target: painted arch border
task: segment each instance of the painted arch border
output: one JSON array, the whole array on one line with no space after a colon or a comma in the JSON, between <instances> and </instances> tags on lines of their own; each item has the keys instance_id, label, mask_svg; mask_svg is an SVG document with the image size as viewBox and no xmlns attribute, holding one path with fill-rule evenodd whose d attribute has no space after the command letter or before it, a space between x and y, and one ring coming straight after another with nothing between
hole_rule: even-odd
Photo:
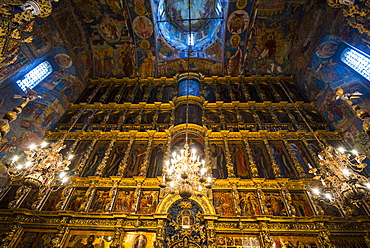
<instances>
[{"instance_id":1,"label":"painted arch border","mask_svg":"<svg viewBox=\"0 0 370 248\"><path fill-rule=\"evenodd\" d=\"M183 199L182 197L176 194L172 194L168 193L167 194L157 207L156 212L157 213L168 213L171 207L177 202ZM203 214L212 215L216 215L215 209L214 208L209 199L203 195L204 196L198 197L200 196L191 197L188 199L195 202L199 205L203 212Z\"/></svg>"}]
</instances>

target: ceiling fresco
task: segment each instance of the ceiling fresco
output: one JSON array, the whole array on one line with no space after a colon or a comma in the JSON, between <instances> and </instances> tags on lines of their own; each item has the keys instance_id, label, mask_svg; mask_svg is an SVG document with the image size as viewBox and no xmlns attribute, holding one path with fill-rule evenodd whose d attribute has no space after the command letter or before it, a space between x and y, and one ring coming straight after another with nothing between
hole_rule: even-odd
<instances>
[{"instance_id":1,"label":"ceiling fresco","mask_svg":"<svg viewBox=\"0 0 370 248\"><path fill-rule=\"evenodd\" d=\"M78 0L72 0L88 29L92 51L92 65L94 77L128 77L138 76L142 78L168 76L172 77L176 73L187 71L199 71L206 75L225 75L236 76L242 74L250 75L271 73L271 71L289 74L290 56L293 39L298 27L305 3L303 0L263 0L258 2L242 0L212 0L190 1L190 11L187 0L153 0L149 1L139 0L120 1L116 0L90 0L86 1Z\"/></svg>"}]
</instances>

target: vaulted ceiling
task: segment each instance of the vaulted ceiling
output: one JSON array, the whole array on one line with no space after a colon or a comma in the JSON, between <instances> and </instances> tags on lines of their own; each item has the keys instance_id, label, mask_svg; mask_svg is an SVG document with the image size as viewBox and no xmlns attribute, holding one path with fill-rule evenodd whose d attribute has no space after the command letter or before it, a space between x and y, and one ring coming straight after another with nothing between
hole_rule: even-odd
<instances>
[{"instance_id":1,"label":"vaulted ceiling","mask_svg":"<svg viewBox=\"0 0 370 248\"><path fill-rule=\"evenodd\" d=\"M181 0L177 1L169 0L156 0L148 1L140 0L128 1L108 0L104 1L88 0L73 0L73 4L86 27L89 42L92 52L92 77L106 77L110 71L109 77L138 76L142 78L153 77L172 76L178 72L190 70L199 71L206 75L227 75L236 76L244 74L267 74L272 70L290 75L291 53L299 31L300 22L307 6L306 1L298 0L274 0L250 1L240 0L234 1L220 0L216 1L204 0L195 1ZM187 45L189 28L185 26L191 26L193 35L193 44L191 50ZM191 25L183 20L189 18L189 14L193 15ZM77 35L72 32L67 31L71 39Z\"/></svg>"}]
</instances>

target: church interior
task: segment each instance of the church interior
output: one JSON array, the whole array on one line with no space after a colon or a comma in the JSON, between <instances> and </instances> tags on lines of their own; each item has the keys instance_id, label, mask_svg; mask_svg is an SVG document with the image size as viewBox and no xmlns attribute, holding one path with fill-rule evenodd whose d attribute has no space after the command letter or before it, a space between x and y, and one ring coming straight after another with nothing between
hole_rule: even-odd
<instances>
[{"instance_id":1,"label":"church interior","mask_svg":"<svg viewBox=\"0 0 370 248\"><path fill-rule=\"evenodd\" d=\"M51 0L2 0L0 4L0 161L0 245L5 248L151 248L260 248L357 248L370 247L370 128L370 0Z\"/></svg>"}]
</instances>

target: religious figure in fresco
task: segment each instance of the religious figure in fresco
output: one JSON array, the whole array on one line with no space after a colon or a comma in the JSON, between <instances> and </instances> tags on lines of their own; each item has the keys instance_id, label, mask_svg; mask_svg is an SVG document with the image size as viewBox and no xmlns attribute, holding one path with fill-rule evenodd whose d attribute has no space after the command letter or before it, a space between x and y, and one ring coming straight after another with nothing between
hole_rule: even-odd
<instances>
[{"instance_id":1,"label":"religious figure in fresco","mask_svg":"<svg viewBox=\"0 0 370 248\"><path fill-rule=\"evenodd\" d=\"M97 212L104 212L108 211L109 203L110 203L112 198L108 195L110 194L109 191L97 191L96 193L95 200L92 204L90 208L90 211Z\"/></svg>"},{"instance_id":2,"label":"religious figure in fresco","mask_svg":"<svg viewBox=\"0 0 370 248\"><path fill-rule=\"evenodd\" d=\"M120 57L118 61L122 71L124 72L124 75L122 75L128 77L131 76L134 72L134 67L133 63L132 56L131 56L123 51L122 51L120 55Z\"/></svg>"},{"instance_id":3,"label":"religious figure in fresco","mask_svg":"<svg viewBox=\"0 0 370 248\"><path fill-rule=\"evenodd\" d=\"M105 155L105 153L108 147L108 143L105 143L97 148L96 151L92 157L89 164L88 165L87 172L86 170L85 176L92 176L95 174L96 170L101 163Z\"/></svg>"},{"instance_id":4,"label":"religious figure in fresco","mask_svg":"<svg viewBox=\"0 0 370 248\"><path fill-rule=\"evenodd\" d=\"M147 243L147 239L144 235L140 235L135 238L133 248L145 248Z\"/></svg>"},{"instance_id":5,"label":"religious figure in fresco","mask_svg":"<svg viewBox=\"0 0 370 248\"><path fill-rule=\"evenodd\" d=\"M95 237L94 235L90 235L87 239L87 243L80 248L93 248L96 246L94 245L93 244L94 240L95 242Z\"/></svg>"},{"instance_id":6,"label":"religious figure in fresco","mask_svg":"<svg viewBox=\"0 0 370 248\"><path fill-rule=\"evenodd\" d=\"M80 142L77 149L74 152L74 156L71 161L71 163L69 166L70 170L74 170L81 162L84 156L89 149L91 143L88 141L80 141Z\"/></svg>"},{"instance_id":7,"label":"religious figure in fresco","mask_svg":"<svg viewBox=\"0 0 370 248\"><path fill-rule=\"evenodd\" d=\"M230 14L230 15L227 21L227 27L229 31L233 34L239 34L241 33L247 28L249 20L249 16L248 13L243 10L238 10Z\"/></svg>"},{"instance_id":8,"label":"religious figure in fresco","mask_svg":"<svg viewBox=\"0 0 370 248\"><path fill-rule=\"evenodd\" d=\"M146 78L155 76L154 75L154 70L155 72L154 65L155 58L153 55L152 51L148 49L149 50L144 50L143 55L143 61L140 65L139 70L139 75L140 77L145 79Z\"/></svg>"},{"instance_id":9,"label":"religious figure in fresco","mask_svg":"<svg viewBox=\"0 0 370 248\"><path fill-rule=\"evenodd\" d=\"M220 96L220 100L226 102L231 102L231 100L230 96L229 91L226 86L222 86L221 85L219 94Z\"/></svg>"},{"instance_id":10,"label":"religious figure in fresco","mask_svg":"<svg viewBox=\"0 0 370 248\"><path fill-rule=\"evenodd\" d=\"M158 191L143 191L140 198L139 213L142 214L150 214L155 212L158 202Z\"/></svg>"},{"instance_id":11,"label":"religious figure in fresco","mask_svg":"<svg viewBox=\"0 0 370 248\"><path fill-rule=\"evenodd\" d=\"M204 89L204 96L205 100L211 103L212 103L216 102L216 98L214 90L214 87L210 86L205 86Z\"/></svg>"},{"instance_id":12,"label":"religious figure in fresco","mask_svg":"<svg viewBox=\"0 0 370 248\"><path fill-rule=\"evenodd\" d=\"M305 173L308 174L310 169L309 168L309 163L306 158L296 144L291 143L290 146L298 161Z\"/></svg>"},{"instance_id":13,"label":"religious figure in fresco","mask_svg":"<svg viewBox=\"0 0 370 248\"><path fill-rule=\"evenodd\" d=\"M247 193L240 192L239 195L239 200L240 198L239 205L241 211L241 215L244 216L248 216L257 215L261 214L261 213L258 201L255 193L251 192L247 192Z\"/></svg>"},{"instance_id":14,"label":"religious figure in fresco","mask_svg":"<svg viewBox=\"0 0 370 248\"><path fill-rule=\"evenodd\" d=\"M232 199L232 194L229 192L215 192L214 195L214 205L216 212L222 216L235 216L234 207Z\"/></svg>"},{"instance_id":15,"label":"religious figure in fresco","mask_svg":"<svg viewBox=\"0 0 370 248\"><path fill-rule=\"evenodd\" d=\"M58 191L51 192L51 193L48 198L42 209L42 210L47 211L56 211L57 209L57 205L60 199L61 199L62 191L63 190L56 190Z\"/></svg>"},{"instance_id":16,"label":"religious figure in fresco","mask_svg":"<svg viewBox=\"0 0 370 248\"><path fill-rule=\"evenodd\" d=\"M134 212L135 205L134 202L135 202L134 195L134 191L119 191L115 205L115 207L114 211L118 212L122 212L127 213Z\"/></svg>"},{"instance_id":17,"label":"religious figure in fresco","mask_svg":"<svg viewBox=\"0 0 370 248\"><path fill-rule=\"evenodd\" d=\"M104 60L103 75L101 76L105 76L104 77L109 75L112 71L113 67L113 58L111 53L107 50L106 50L103 52L104 56Z\"/></svg>"},{"instance_id":18,"label":"religious figure in fresco","mask_svg":"<svg viewBox=\"0 0 370 248\"><path fill-rule=\"evenodd\" d=\"M274 178L274 174L272 169L266 158L262 149L263 148L256 144L251 144L251 149L253 158L256 164L258 171L259 177L264 178Z\"/></svg>"},{"instance_id":19,"label":"religious figure in fresco","mask_svg":"<svg viewBox=\"0 0 370 248\"><path fill-rule=\"evenodd\" d=\"M128 170L127 173L127 177L136 175L140 172L141 166L144 160L145 154L145 149L144 144L141 144L135 148L132 152L127 165Z\"/></svg>"},{"instance_id":20,"label":"religious figure in fresco","mask_svg":"<svg viewBox=\"0 0 370 248\"><path fill-rule=\"evenodd\" d=\"M292 203L293 206L295 211L294 211L296 216L301 217L308 216L312 216L313 214L313 212L308 202L305 198L305 197L304 193L295 193L293 194L289 194L291 195Z\"/></svg>"},{"instance_id":21,"label":"religious figure in fresco","mask_svg":"<svg viewBox=\"0 0 370 248\"><path fill-rule=\"evenodd\" d=\"M213 177L218 178L226 178L226 164L225 155L222 147L219 146L214 143L211 145L213 149L211 155L212 167L212 171Z\"/></svg>"},{"instance_id":22,"label":"religious figure in fresco","mask_svg":"<svg viewBox=\"0 0 370 248\"><path fill-rule=\"evenodd\" d=\"M282 201L282 197L280 194L276 193L265 193L265 206L267 210L267 213L265 213L269 215L280 216L285 216L287 215L286 210Z\"/></svg>"},{"instance_id":23,"label":"religious figure in fresco","mask_svg":"<svg viewBox=\"0 0 370 248\"><path fill-rule=\"evenodd\" d=\"M109 162L106 168L106 171L104 175L107 177L116 175L120 164L125 154L126 150L126 146L124 145L119 145L115 147L112 153L113 154L111 158L110 163Z\"/></svg>"},{"instance_id":24,"label":"religious figure in fresco","mask_svg":"<svg viewBox=\"0 0 370 248\"><path fill-rule=\"evenodd\" d=\"M149 18L148 18L144 16L139 16L135 18L133 22L134 32L141 38L146 39L150 37L152 35L153 31L153 25Z\"/></svg>"},{"instance_id":25,"label":"religious figure in fresco","mask_svg":"<svg viewBox=\"0 0 370 248\"><path fill-rule=\"evenodd\" d=\"M227 60L225 64L225 75L236 76L240 75L239 74L239 70L240 64L242 61L242 51L240 47L241 46L237 46L236 51L232 56L232 53L229 51L226 52L226 56Z\"/></svg>"},{"instance_id":26,"label":"religious figure in fresco","mask_svg":"<svg viewBox=\"0 0 370 248\"><path fill-rule=\"evenodd\" d=\"M280 172L283 177L295 177L295 173L293 168L291 167L291 163L289 162L285 152L284 152L283 148L274 144L270 143L269 145L272 153L277 165L279 166Z\"/></svg>"},{"instance_id":27,"label":"religious figure in fresco","mask_svg":"<svg viewBox=\"0 0 370 248\"><path fill-rule=\"evenodd\" d=\"M243 149L237 145L232 143L230 151L231 153L232 162L234 166L234 171L236 172L237 176L239 176L243 178L247 177L249 178L251 177L249 173L248 165L247 165L245 153Z\"/></svg>"},{"instance_id":28,"label":"religious figure in fresco","mask_svg":"<svg viewBox=\"0 0 370 248\"><path fill-rule=\"evenodd\" d=\"M262 51L262 55L264 52L267 52L267 56L270 58L274 58L274 57L276 50L276 40L275 42L274 37L271 33L270 35L268 35L267 41L266 41L264 45L265 45L265 49L263 53Z\"/></svg>"},{"instance_id":29,"label":"religious figure in fresco","mask_svg":"<svg viewBox=\"0 0 370 248\"><path fill-rule=\"evenodd\" d=\"M164 149L163 144L158 144L157 146L152 149L152 152L150 158L150 164L148 173L147 177L154 177L161 176L162 172L163 165L164 161L163 162L164 154Z\"/></svg>"}]
</instances>

